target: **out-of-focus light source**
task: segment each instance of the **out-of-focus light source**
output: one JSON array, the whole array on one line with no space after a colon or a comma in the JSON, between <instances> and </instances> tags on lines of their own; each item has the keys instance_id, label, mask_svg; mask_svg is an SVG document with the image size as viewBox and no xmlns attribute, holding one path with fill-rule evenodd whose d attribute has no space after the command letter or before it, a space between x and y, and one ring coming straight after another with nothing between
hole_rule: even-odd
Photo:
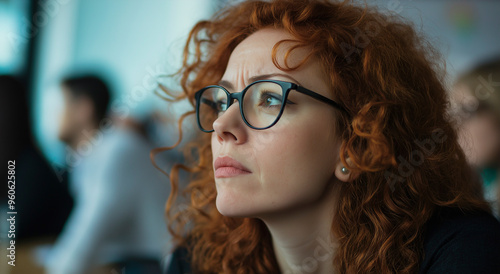
<instances>
[{"instance_id":1,"label":"out-of-focus light source","mask_svg":"<svg viewBox=\"0 0 500 274\"><path fill-rule=\"evenodd\" d=\"M25 24L23 25L28 16L28 1L24 0L17 1L11 0L2 0L0 3L0 74L18 74L23 69L25 65L26 51L29 39L29 37L26 37L24 28L29 27Z\"/></svg>"}]
</instances>

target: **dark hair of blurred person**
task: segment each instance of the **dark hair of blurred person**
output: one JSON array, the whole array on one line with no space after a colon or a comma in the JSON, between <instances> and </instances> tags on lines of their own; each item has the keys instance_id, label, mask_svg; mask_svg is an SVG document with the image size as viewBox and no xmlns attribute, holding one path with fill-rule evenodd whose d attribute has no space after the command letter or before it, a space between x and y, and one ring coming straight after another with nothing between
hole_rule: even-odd
<instances>
[{"instance_id":1,"label":"dark hair of blurred person","mask_svg":"<svg viewBox=\"0 0 500 274\"><path fill-rule=\"evenodd\" d=\"M455 116L458 120L459 136L459 141L465 152L469 162L478 169L481 173L485 189L485 196L489 201L493 203L493 208L498 218L500 208L500 204L498 200L500 196L500 190L499 186L500 176L500 56L499 56L477 66L466 73L459 77L454 86L452 96L454 106Z\"/></svg>"},{"instance_id":2,"label":"dark hair of blurred person","mask_svg":"<svg viewBox=\"0 0 500 274\"><path fill-rule=\"evenodd\" d=\"M61 84L65 103L65 109L59 133L59 138L68 144L73 147L83 138L89 137L81 133L84 130L94 130L98 128L100 123L105 116L107 112L110 100L110 92L106 83L100 77L93 75L84 75L82 76L74 76L63 79Z\"/></svg>"},{"instance_id":3,"label":"dark hair of blurred person","mask_svg":"<svg viewBox=\"0 0 500 274\"><path fill-rule=\"evenodd\" d=\"M7 175L7 161L15 161L15 197L16 225L16 240L23 240L29 238L45 236L55 236L60 232L68 216L72 206L72 200L68 192L65 182L65 177L57 177L54 171L44 158L34 142L31 128L28 98L25 87L20 81L13 77L4 75L0 77L0 125L2 132L0 139L0 154L2 166ZM7 181L2 185L2 207L7 204L3 199L7 199Z\"/></svg>"}]
</instances>

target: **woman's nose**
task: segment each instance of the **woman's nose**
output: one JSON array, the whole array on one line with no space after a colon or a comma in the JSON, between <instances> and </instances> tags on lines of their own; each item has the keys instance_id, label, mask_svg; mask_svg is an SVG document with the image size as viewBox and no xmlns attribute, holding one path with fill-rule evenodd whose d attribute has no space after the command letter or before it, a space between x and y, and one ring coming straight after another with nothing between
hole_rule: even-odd
<instances>
[{"instance_id":1,"label":"woman's nose","mask_svg":"<svg viewBox=\"0 0 500 274\"><path fill-rule=\"evenodd\" d=\"M215 134L217 134L218 140L220 143L227 142L233 142L237 144L245 143L248 128L245 124L241 116L238 101L234 101L234 103L220 116L215 120L213 126Z\"/></svg>"}]
</instances>

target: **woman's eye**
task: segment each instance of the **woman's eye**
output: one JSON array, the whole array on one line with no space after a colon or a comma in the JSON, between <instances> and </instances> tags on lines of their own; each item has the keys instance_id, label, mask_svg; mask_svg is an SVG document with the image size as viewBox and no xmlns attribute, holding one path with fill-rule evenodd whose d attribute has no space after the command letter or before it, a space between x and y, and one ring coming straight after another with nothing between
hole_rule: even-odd
<instances>
[{"instance_id":1,"label":"woman's eye","mask_svg":"<svg viewBox=\"0 0 500 274\"><path fill-rule=\"evenodd\" d=\"M282 101L281 96L269 92L265 92L261 94L260 103L259 101L259 106L266 107L270 107L281 106Z\"/></svg>"},{"instance_id":2,"label":"woman's eye","mask_svg":"<svg viewBox=\"0 0 500 274\"><path fill-rule=\"evenodd\" d=\"M220 113L221 112L225 111L227 107L227 102L226 104L225 100L220 100L216 101L216 111Z\"/></svg>"}]
</instances>

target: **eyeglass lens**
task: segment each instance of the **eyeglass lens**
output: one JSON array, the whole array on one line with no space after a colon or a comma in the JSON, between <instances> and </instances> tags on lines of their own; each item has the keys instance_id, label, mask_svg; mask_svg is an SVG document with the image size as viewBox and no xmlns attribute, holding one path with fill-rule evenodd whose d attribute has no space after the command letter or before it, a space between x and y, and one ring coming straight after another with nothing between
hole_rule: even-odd
<instances>
[{"instance_id":1,"label":"eyeglass lens","mask_svg":"<svg viewBox=\"0 0 500 274\"><path fill-rule=\"evenodd\" d=\"M243 101L241 105L244 118L253 128L265 128L273 124L278 117L281 110L283 98L283 89L279 84L271 82L259 82L248 86L244 92ZM213 130L213 124L217 118L221 116L228 108L230 95L222 88L212 87L204 90L200 96L200 103L198 112L200 124L203 129L207 131Z\"/></svg>"}]
</instances>

